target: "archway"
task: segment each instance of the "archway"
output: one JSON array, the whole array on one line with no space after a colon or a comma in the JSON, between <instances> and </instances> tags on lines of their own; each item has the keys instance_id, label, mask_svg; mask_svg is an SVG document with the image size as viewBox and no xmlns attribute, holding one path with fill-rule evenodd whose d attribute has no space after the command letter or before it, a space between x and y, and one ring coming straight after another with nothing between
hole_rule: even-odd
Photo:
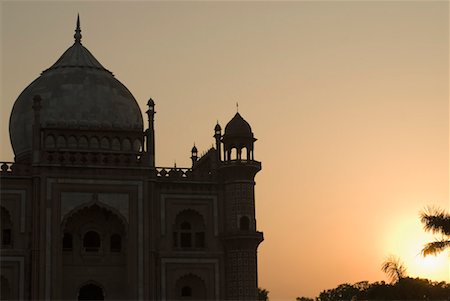
<instances>
[{"instance_id":1,"label":"archway","mask_svg":"<svg viewBox=\"0 0 450 301\"><path fill-rule=\"evenodd\" d=\"M78 295L78 300L104 300L104 294L103 290L100 286L93 284L86 284L80 288Z\"/></svg>"}]
</instances>

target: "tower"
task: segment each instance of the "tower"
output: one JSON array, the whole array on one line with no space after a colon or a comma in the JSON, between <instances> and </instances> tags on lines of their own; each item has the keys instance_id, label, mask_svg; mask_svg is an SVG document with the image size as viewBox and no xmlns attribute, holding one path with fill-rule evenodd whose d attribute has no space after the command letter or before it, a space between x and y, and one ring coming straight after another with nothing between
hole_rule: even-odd
<instances>
[{"instance_id":1,"label":"tower","mask_svg":"<svg viewBox=\"0 0 450 301\"><path fill-rule=\"evenodd\" d=\"M225 247L226 267L226 290L228 299L237 300L257 300L257 248L263 239L263 234L256 229L254 187L254 177L261 169L261 163L254 160L254 145L255 139L250 126L238 112L227 125L222 138L224 155L224 160L219 168L219 175L224 188L225 227L222 239Z\"/></svg>"}]
</instances>

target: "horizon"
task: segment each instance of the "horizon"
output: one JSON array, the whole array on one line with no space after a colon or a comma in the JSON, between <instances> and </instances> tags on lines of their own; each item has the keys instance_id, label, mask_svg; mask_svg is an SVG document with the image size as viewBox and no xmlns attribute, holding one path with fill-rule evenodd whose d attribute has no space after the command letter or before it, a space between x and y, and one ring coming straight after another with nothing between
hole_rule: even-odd
<instances>
[{"instance_id":1,"label":"horizon","mask_svg":"<svg viewBox=\"0 0 450 301\"><path fill-rule=\"evenodd\" d=\"M447 251L432 259L422 259L419 254L423 243L433 240L434 235L424 232L418 213L429 205L449 210L448 49L449 19L447 2L269 2L145 2L1 2L2 47L1 161L14 161L8 131L9 114L17 97L41 72L51 66L73 42L76 16L80 14L83 45L132 92L140 107L146 128L145 105L150 97L156 102L156 166L190 166L190 151L195 142L200 154L213 144L214 126L218 120L223 129L236 112L238 101L239 112L251 125L256 138L255 159L262 162L262 170L255 179L257 227L266 236L258 251L259 286L270 291L269 297L275 300L294 299L300 296L315 297L323 290L348 282L388 280L379 267L389 254L399 256L409 269L410 276L450 282L450 263Z\"/></svg>"}]
</instances>

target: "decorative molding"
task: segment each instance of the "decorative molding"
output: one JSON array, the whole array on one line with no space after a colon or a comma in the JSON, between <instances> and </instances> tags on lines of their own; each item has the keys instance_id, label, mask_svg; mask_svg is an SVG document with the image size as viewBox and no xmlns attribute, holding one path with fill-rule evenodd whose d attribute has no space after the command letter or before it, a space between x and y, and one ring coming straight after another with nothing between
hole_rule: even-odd
<instances>
[{"instance_id":1,"label":"decorative molding","mask_svg":"<svg viewBox=\"0 0 450 301\"><path fill-rule=\"evenodd\" d=\"M20 225L20 232L23 233L25 232L26 216L25 218L26 212L26 190L24 189L22 190L2 190L2 192L6 194L6 193L15 194L19 194L21 199L20 200L21 205L20 212L21 210Z\"/></svg>"},{"instance_id":2,"label":"decorative molding","mask_svg":"<svg viewBox=\"0 0 450 301\"><path fill-rule=\"evenodd\" d=\"M18 262L19 264L19 300L24 300L24 267L24 261L25 261L24 257L14 256L2 256L1 259L1 261L6 262Z\"/></svg>"},{"instance_id":3,"label":"decorative molding","mask_svg":"<svg viewBox=\"0 0 450 301\"><path fill-rule=\"evenodd\" d=\"M166 200L170 198L177 199L185 199L200 200L211 199L213 203L213 215L214 231L214 235L218 237L218 214L217 195L210 195L188 194L161 194L161 235L166 235Z\"/></svg>"},{"instance_id":4,"label":"decorative molding","mask_svg":"<svg viewBox=\"0 0 450 301\"><path fill-rule=\"evenodd\" d=\"M219 259L213 259L191 258L162 258L161 261L161 300L166 300L166 265L170 263L178 263L201 264L214 264L214 273L215 277L214 281L215 289L215 300L219 300L220 285L219 278L220 277L219 270Z\"/></svg>"},{"instance_id":5,"label":"decorative molding","mask_svg":"<svg viewBox=\"0 0 450 301\"><path fill-rule=\"evenodd\" d=\"M144 239L143 226L143 181L110 180L82 179L58 178L47 178L47 201L51 200L51 186L53 183L66 184L108 185L133 185L137 186L138 198L138 259L138 300L144 300L144 256L143 243ZM98 196L101 201L100 195L110 195L107 193L100 193ZM50 283L46 280L46 287L50 287ZM46 249L47 257L49 256L49 249Z\"/></svg>"}]
</instances>

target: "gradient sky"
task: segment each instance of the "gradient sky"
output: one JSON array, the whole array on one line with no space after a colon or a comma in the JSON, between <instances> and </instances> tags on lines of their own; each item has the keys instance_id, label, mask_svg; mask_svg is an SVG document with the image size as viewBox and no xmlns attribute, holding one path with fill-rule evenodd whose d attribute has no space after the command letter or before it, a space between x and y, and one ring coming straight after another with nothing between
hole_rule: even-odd
<instances>
[{"instance_id":1,"label":"gradient sky","mask_svg":"<svg viewBox=\"0 0 450 301\"><path fill-rule=\"evenodd\" d=\"M217 119L223 128L236 112L235 102L239 102L239 111L251 125L256 136L255 157L263 163L263 169L256 177L256 204L258 227L266 236L259 249L259 285L269 290L272 300L293 300L298 296L315 296L322 290L347 282L387 280L379 267L389 254L398 255L406 263L410 275L450 281L449 253L424 261L419 255L422 244L433 237L424 233L419 221L419 213L427 204L449 209L449 2L412 1L343 2L339 1L271 2L179 2L119 1L77 2L1 1L1 47L0 160L12 162L13 156L9 141L8 122L12 105L22 90L44 70L53 64L72 43L76 14L80 12L83 43L105 67L130 89L144 111L149 96L156 101L157 166L189 166L190 150L194 141L201 152L213 144L213 129Z\"/></svg>"}]
</instances>

